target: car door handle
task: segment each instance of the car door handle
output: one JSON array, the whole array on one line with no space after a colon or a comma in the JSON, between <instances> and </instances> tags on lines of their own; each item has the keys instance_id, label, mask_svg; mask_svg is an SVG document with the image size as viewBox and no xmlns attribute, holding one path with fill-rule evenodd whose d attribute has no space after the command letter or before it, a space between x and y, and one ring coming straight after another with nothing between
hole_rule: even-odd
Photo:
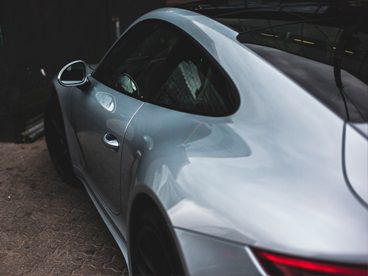
<instances>
[{"instance_id":1,"label":"car door handle","mask_svg":"<svg viewBox=\"0 0 368 276\"><path fill-rule=\"evenodd\" d=\"M103 138L103 141L106 146L111 149L115 151L117 151L119 148L119 142L115 136L109 133L106 133Z\"/></svg>"}]
</instances>

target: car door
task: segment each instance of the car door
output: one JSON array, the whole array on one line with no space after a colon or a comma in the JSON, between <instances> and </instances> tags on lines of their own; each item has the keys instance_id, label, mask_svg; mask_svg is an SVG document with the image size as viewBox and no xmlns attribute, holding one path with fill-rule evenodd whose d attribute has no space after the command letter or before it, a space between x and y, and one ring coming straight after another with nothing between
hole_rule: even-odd
<instances>
[{"instance_id":1,"label":"car door","mask_svg":"<svg viewBox=\"0 0 368 276\"><path fill-rule=\"evenodd\" d=\"M98 198L113 212L117 214L120 210L120 170L122 147L124 139L124 134L129 121L142 104L139 100L124 95L91 78L90 81L90 87L85 91L80 91L74 95L72 111L73 125L82 151L85 177L88 184Z\"/></svg>"},{"instance_id":2,"label":"car door","mask_svg":"<svg viewBox=\"0 0 368 276\"><path fill-rule=\"evenodd\" d=\"M106 56L89 78L88 86L80 89L76 88L73 94L72 115L74 128L82 151L85 176L89 185L97 197L115 214L119 214L121 209L121 187L120 183L121 163L121 157L124 145L124 135L131 119L143 104L144 96L143 91L145 87L141 81L144 77L143 71L147 73L147 68L152 68L160 62L160 55L156 59L151 59L152 53L162 52L159 43L153 43L155 31L153 25L143 22L130 29L119 41Z\"/></svg>"}]
</instances>

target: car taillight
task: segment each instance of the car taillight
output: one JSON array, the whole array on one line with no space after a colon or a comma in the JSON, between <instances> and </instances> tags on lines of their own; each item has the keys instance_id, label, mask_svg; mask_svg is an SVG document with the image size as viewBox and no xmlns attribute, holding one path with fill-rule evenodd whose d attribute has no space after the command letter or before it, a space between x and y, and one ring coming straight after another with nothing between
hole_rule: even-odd
<instances>
[{"instance_id":1,"label":"car taillight","mask_svg":"<svg viewBox=\"0 0 368 276\"><path fill-rule=\"evenodd\" d=\"M287 256L282 254L274 253L256 249L252 249L253 252L263 269L271 276L317 276L315 275L323 276L329 275L360 276L368 276L368 265L358 265L344 264L320 261L311 260Z\"/></svg>"}]
</instances>

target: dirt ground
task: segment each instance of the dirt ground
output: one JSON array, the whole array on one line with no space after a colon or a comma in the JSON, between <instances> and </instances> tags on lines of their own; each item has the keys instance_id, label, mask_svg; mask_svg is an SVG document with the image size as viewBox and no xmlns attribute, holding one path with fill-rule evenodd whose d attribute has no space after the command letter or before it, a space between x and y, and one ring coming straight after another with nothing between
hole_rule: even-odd
<instances>
[{"instance_id":1,"label":"dirt ground","mask_svg":"<svg viewBox=\"0 0 368 276\"><path fill-rule=\"evenodd\" d=\"M53 167L43 138L31 144L0 144L0 275L128 275L122 255L112 237L94 207L85 190L69 187L61 181Z\"/></svg>"}]
</instances>

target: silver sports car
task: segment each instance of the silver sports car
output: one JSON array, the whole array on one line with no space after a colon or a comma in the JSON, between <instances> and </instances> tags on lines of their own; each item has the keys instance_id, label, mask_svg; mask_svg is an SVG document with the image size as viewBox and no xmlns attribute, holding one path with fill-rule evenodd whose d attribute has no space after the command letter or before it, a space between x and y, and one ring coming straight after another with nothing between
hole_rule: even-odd
<instances>
[{"instance_id":1,"label":"silver sports car","mask_svg":"<svg viewBox=\"0 0 368 276\"><path fill-rule=\"evenodd\" d=\"M124 255L131 275L330 275L368 275L368 28L366 10L355 5L344 10L324 8L312 13L307 9L300 11L238 10L217 14L170 8L156 10L141 17L129 27L96 67L79 60L66 65L54 80L45 119L46 139L52 160L67 183L84 186Z\"/></svg>"}]
</instances>

